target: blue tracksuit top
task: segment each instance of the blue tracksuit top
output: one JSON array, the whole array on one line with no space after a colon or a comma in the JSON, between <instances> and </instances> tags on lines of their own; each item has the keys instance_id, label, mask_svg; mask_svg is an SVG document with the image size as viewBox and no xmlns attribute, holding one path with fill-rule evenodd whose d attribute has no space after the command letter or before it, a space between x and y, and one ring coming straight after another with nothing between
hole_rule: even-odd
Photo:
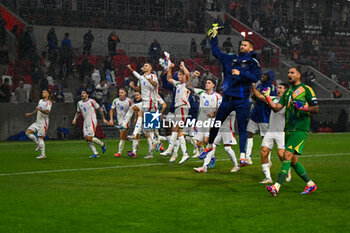
<instances>
[{"instance_id":1,"label":"blue tracksuit top","mask_svg":"<svg viewBox=\"0 0 350 233\"><path fill-rule=\"evenodd\" d=\"M268 123L271 111L271 108L264 102L259 99L257 99L255 103L254 109L251 112L251 120L258 123ZM268 75L268 79L266 82L262 82L255 88L260 92L265 88L269 87L271 88L271 92L270 94L271 96L275 96L277 94L273 84L274 76L274 72L271 70L269 70L264 73Z\"/></svg>"},{"instance_id":2,"label":"blue tracksuit top","mask_svg":"<svg viewBox=\"0 0 350 233\"><path fill-rule=\"evenodd\" d=\"M174 112L175 110L175 99L176 89L172 84L167 81L167 74L161 76L162 84L162 86L164 89L171 90L173 95L172 96L172 102L170 107L169 112ZM189 97L190 108L188 113L191 117L191 119L196 119L197 117L199 104L198 102L198 98L191 93ZM173 75L173 79L178 80L177 72Z\"/></svg>"},{"instance_id":3,"label":"blue tracksuit top","mask_svg":"<svg viewBox=\"0 0 350 233\"><path fill-rule=\"evenodd\" d=\"M224 79L222 87L223 94L225 95L242 98L249 98L251 86L251 84L257 82L261 77L262 72L259 63L256 59L256 53L253 51L249 53L228 54L221 52L218 46L218 38L216 37L211 40L211 44L212 54L223 64ZM240 71L240 75L232 76L232 69L236 69Z\"/></svg>"}]
</instances>

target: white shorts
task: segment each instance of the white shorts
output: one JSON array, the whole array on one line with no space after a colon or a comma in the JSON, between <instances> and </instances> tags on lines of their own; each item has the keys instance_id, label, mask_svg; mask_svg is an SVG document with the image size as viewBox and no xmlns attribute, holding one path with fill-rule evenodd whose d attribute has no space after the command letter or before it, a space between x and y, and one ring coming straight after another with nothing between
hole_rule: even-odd
<instances>
[{"instance_id":1,"label":"white shorts","mask_svg":"<svg viewBox=\"0 0 350 233\"><path fill-rule=\"evenodd\" d=\"M186 122L186 120L188 116L189 107L187 106L180 106L176 108L175 109L175 124L176 122L180 122L182 121L184 125Z\"/></svg>"},{"instance_id":2,"label":"white shorts","mask_svg":"<svg viewBox=\"0 0 350 233\"><path fill-rule=\"evenodd\" d=\"M213 144L220 145L222 141L224 145L236 145L237 143L236 138L235 140L234 134L230 131L226 131L220 132L220 130L216 137Z\"/></svg>"},{"instance_id":3,"label":"white shorts","mask_svg":"<svg viewBox=\"0 0 350 233\"><path fill-rule=\"evenodd\" d=\"M142 110L142 102L138 102L140 103L136 103L131 106L131 109L134 105L135 106L139 109L137 110Z\"/></svg>"},{"instance_id":4,"label":"white shorts","mask_svg":"<svg viewBox=\"0 0 350 233\"><path fill-rule=\"evenodd\" d=\"M258 131L259 131L261 136L264 136L267 131L268 125L268 123L257 123L250 119L248 123L247 130L247 132L256 133Z\"/></svg>"},{"instance_id":5,"label":"white shorts","mask_svg":"<svg viewBox=\"0 0 350 233\"><path fill-rule=\"evenodd\" d=\"M83 131L84 137L88 136L89 137L94 137L95 135L96 130L97 122L92 123L94 124L87 124L89 125L84 124L83 127Z\"/></svg>"},{"instance_id":6,"label":"white shorts","mask_svg":"<svg viewBox=\"0 0 350 233\"><path fill-rule=\"evenodd\" d=\"M157 103L154 101L142 101L142 111L145 112L153 112L157 111L157 106L155 104Z\"/></svg>"},{"instance_id":7,"label":"white shorts","mask_svg":"<svg viewBox=\"0 0 350 233\"><path fill-rule=\"evenodd\" d=\"M194 136L194 138L195 140L203 142L205 137L209 137L209 131L207 132L197 131Z\"/></svg>"},{"instance_id":8,"label":"white shorts","mask_svg":"<svg viewBox=\"0 0 350 233\"><path fill-rule=\"evenodd\" d=\"M274 145L274 142L276 142L278 150L279 149L285 149L285 133L283 132L267 132L264 137L262 142L261 146L264 146L270 149L272 149Z\"/></svg>"},{"instance_id":9,"label":"white shorts","mask_svg":"<svg viewBox=\"0 0 350 233\"><path fill-rule=\"evenodd\" d=\"M189 136L193 137L197 134L196 133L194 129L194 127L184 127L183 132L183 134Z\"/></svg>"},{"instance_id":10,"label":"white shorts","mask_svg":"<svg viewBox=\"0 0 350 233\"><path fill-rule=\"evenodd\" d=\"M33 131L34 133L37 132L37 136L39 137L40 136L45 137L47 132L47 127L45 126L40 125L36 123L34 123L30 125L28 129L29 130Z\"/></svg>"}]
</instances>

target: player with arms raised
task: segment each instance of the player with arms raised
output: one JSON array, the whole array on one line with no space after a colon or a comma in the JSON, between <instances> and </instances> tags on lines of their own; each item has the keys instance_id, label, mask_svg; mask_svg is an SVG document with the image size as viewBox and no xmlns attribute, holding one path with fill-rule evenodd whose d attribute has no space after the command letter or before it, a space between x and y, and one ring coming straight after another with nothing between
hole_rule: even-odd
<instances>
[{"instance_id":1,"label":"player with arms raised","mask_svg":"<svg viewBox=\"0 0 350 233\"><path fill-rule=\"evenodd\" d=\"M285 150L283 156L283 161L277 181L274 185L266 186L267 190L275 197L278 196L279 190L282 183L287 177L290 167L292 166L298 175L306 182L306 186L304 190L301 194L308 194L317 190L317 185L313 182L303 166L298 160L298 155L301 155L304 145L306 139L310 130L310 113L314 114L318 113L319 109L317 99L312 88L300 82L301 76L301 72L295 67L291 67L288 74L290 86L292 87L285 91L278 104L275 104L272 100L269 94L270 90L268 89L263 91L264 96L272 109L276 112L281 111L285 106Z\"/></svg>"},{"instance_id":2,"label":"player with arms raised","mask_svg":"<svg viewBox=\"0 0 350 233\"><path fill-rule=\"evenodd\" d=\"M102 152L104 154L106 150L105 143L96 138L95 135L97 123L96 112L96 108L102 117L104 124L108 125L109 124L104 115L103 111L94 99L90 99L87 92L84 89L81 93L82 100L79 101L77 105L77 111L72 122L75 125L80 114L82 114L84 119L83 131L85 140L88 144L90 148L93 153L89 158L94 158L99 157L99 153L98 153L94 144L95 143L101 146Z\"/></svg>"},{"instance_id":3,"label":"player with arms raised","mask_svg":"<svg viewBox=\"0 0 350 233\"><path fill-rule=\"evenodd\" d=\"M26 117L30 117L31 116L37 112L37 117L35 122L31 125L29 127L26 132L26 135L37 144L36 150L35 151L41 150L41 154L37 157L35 158L40 159L46 159L44 138L46 135L49 123L49 116L51 109L52 105L51 98L51 91L46 89L42 91L42 97L44 98L39 101L38 105L34 111L30 113L25 113ZM38 134L38 139L34 134L36 131Z\"/></svg>"}]
</instances>

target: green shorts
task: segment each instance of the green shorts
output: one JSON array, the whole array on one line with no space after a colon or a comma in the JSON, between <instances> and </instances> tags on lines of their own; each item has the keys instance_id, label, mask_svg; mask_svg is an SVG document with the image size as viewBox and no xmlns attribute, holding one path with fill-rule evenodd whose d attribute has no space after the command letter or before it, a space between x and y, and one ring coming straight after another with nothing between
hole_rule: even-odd
<instances>
[{"instance_id":1,"label":"green shorts","mask_svg":"<svg viewBox=\"0 0 350 233\"><path fill-rule=\"evenodd\" d=\"M285 148L288 152L289 151L294 154L298 154L301 155L303 150L304 145L306 138L308 135L308 133L301 131L295 131L291 132L285 132Z\"/></svg>"}]
</instances>

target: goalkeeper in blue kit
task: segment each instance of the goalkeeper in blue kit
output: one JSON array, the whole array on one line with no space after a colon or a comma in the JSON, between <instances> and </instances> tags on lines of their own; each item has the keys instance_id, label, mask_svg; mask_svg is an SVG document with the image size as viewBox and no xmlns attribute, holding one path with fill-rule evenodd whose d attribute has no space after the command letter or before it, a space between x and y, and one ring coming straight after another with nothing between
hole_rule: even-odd
<instances>
[{"instance_id":1,"label":"goalkeeper in blue kit","mask_svg":"<svg viewBox=\"0 0 350 233\"><path fill-rule=\"evenodd\" d=\"M262 71L256 58L256 54L254 51L254 46L252 41L245 39L241 42L239 54L228 54L221 52L218 46L218 42L217 33L220 28L217 24L213 24L213 28L208 31L208 35L211 39L211 49L214 56L222 63L224 75L224 79L222 87L223 95L223 100L217 111L215 122L219 121L223 122L229 115L232 111L236 111L237 117L239 137L239 144L241 155L241 159L245 158L247 137L247 127L250 108L250 104L249 97L252 84L258 81L261 77ZM214 126L210 130L209 142L206 148L200 156L203 159L212 149L212 145L216 136L217 136L219 128Z\"/></svg>"}]
</instances>

